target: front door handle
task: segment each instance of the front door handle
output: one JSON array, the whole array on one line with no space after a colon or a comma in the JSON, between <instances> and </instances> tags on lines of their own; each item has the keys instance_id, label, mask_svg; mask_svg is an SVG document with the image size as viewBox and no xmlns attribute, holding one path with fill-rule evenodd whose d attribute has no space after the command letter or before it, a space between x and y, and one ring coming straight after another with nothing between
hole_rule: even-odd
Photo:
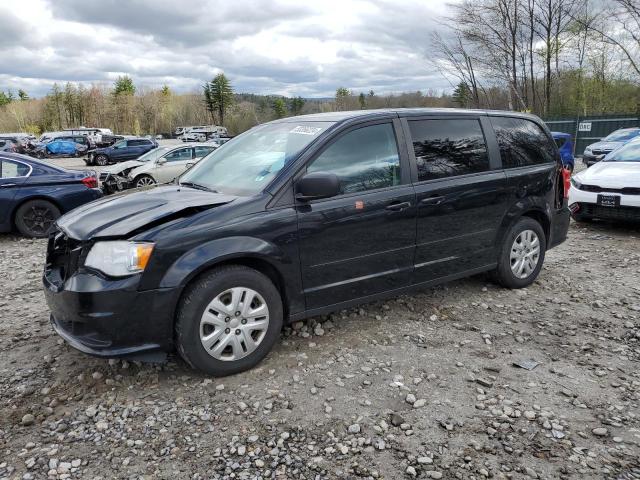
<instances>
[{"instance_id":1,"label":"front door handle","mask_svg":"<svg viewBox=\"0 0 640 480\"><path fill-rule=\"evenodd\" d=\"M442 196L436 195L435 196L431 196L427 198L422 199L420 203L422 204L420 205L438 205L442 203L446 197Z\"/></svg>"},{"instance_id":2,"label":"front door handle","mask_svg":"<svg viewBox=\"0 0 640 480\"><path fill-rule=\"evenodd\" d=\"M13 187L17 185L18 184L12 183L8 183L4 184L0 184L0 188L11 187Z\"/></svg>"},{"instance_id":3,"label":"front door handle","mask_svg":"<svg viewBox=\"0 0 640 480\"><path fill-rule=\"evenodd\" d=\"M393 203L387 206L385 210L396 211L401 211L412 206L410 202L399 202L397 203Z\"/></svg>"}]
</instances>

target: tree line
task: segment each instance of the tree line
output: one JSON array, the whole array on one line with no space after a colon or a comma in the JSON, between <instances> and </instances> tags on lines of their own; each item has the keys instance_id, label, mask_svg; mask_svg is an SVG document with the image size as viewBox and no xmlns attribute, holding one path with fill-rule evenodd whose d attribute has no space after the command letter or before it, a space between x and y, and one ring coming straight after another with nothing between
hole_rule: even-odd
<instances>
[{"instance_id":1,"label":"tree line","mask_svg":"<svg viewBox=\"0 0 640 480\"><path fill-rule=\"evenodd\" d=\"M429 62L447 77L457 79L454 96L457 103L470 107L505 108L536 113L543 116L578 115L637 112L640 108L640 0L506 0L464 0L450 6L452 14L445 19L446 31L433 34L431 41L433 54Z\"/></svg>"},{"instance_id":2,"label":"tree line","mask_svg":"<svg viewBox=\"0 0 640 480\"><path fill-rule=\"evenodd\" d=\"M31 98L25 90L0 92L0 131L27 131L37 134L42 132L80 126L107 127L118 133L141 134L169 134L179 126L213 124L223 125L234 135L258 124L286 116L342 110L400 107L452 107L505 109L532 112L544 117L607 114L640 114L640 0L463 0L450 5L451 14L441 22L446 29L431 35L427 68L439 70L451 83L452 94L426 89L422 91L393 94L376 94L373 90L357 91L339 85L333 98L317 99L236 93L230 79L221 73L204 83L200 92L178 93L165 86L154 88L136 86L129 76L121 76L112 85L54 84L43 98Z\"/></svg>"}]
</instances>

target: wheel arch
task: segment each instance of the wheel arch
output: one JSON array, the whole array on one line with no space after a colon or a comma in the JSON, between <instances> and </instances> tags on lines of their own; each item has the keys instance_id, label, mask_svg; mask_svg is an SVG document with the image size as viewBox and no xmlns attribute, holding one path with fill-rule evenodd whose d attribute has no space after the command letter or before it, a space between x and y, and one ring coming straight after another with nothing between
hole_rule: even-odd
<instances>
[{"instance_id":1,"label":"wheel arch","mask_svg":"<svg viewBox=\"0 0 640 480\"><path fill-rule=\"evenodd\" d=\"M511 211L506 214L500 227L496 239L496 251L499 252L502 244L511 227L520 219L524 217L527 217L532 219L539 223L542 227L547 245L549 244L551 229L551 220L549 214L540 206L534 204L530 204Z\"/></svg>"},{"instance_id":2,"label":"wheel arch","mask_svg":"<svg viewBox=\"0 0 640 480\"><path fill-rule=\"evenodd\" d=\"M170 266L163 275L157 287L164 288L177 288L176 305L173 314L174 321L179 304L186 288L203 275L216 268L229 265L243 265L260 272L270 279L280 294L282 301L283 312L286 320L289 314L290 302L295 295L296 287L292 284L297 282L286 282L285 278L292 278L292 271L286 272L287 268L297 264L287 258L280 248L273 244L261 239L250 237L228 237L205 243L192 250L185 253Z\"/></svg>"}]
</instances>

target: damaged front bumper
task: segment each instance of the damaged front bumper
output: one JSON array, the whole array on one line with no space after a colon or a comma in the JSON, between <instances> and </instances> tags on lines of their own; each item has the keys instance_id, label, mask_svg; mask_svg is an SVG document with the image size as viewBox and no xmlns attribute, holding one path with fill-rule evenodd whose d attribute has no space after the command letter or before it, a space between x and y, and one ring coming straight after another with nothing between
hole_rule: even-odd
<instances>
[{"instance_id":1,"label":"damaged front bumper","mask_svg":"<svg viewBox=\"0 0 640 480\"><path fill-rule=\"evenodd\" d=\"M176 288L140 289L141 273L122 278L109 277L83 267L89 244L71 239L59 232L50 235L43 278L44 294L51 313L51 322L56 332L73 347L85 353L101 357L142 356L161 357L173 349L173 315L179 294Z\"/></svg>"},{"instance_id":2,"label":"damaged front bumper","mask_svg":"<svg viewBox=\"0 0 640 480\"><path fill-rule=\"evenodd\" d=\"M101 188L105 194L110 194L119 192L127 189L131 187L131 183L128 178L121 175L105 172L100 173L100 182Z\"/></svg>"}]
</instances>

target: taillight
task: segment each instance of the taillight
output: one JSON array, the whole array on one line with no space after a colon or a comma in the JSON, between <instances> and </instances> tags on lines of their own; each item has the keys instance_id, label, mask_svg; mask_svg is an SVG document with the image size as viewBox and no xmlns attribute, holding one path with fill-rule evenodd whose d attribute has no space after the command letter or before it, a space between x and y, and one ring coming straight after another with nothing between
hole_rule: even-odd
<instances>
[{"instance_id":1,"label":"taillight","mask_svg":"<svg viewBox=\"0 0 640 480\"><path fill-rule=\"evenodd\" d=\"M82 179L82 183L88 188L98 188L98 181L96 177L94 176L89 176Z\"/></svg>"},{"instance_id":2,"label":"taillight","mask_svg":"<svg viewBox=\"0 0 640 480\"><path fill-rule=\"evenodd\" d=\"M569 192L571 181L571 173L570 169L562 168L562 173L564 189L564 198L568 198L569 196Z\"/></svg>"}]
</instances>

